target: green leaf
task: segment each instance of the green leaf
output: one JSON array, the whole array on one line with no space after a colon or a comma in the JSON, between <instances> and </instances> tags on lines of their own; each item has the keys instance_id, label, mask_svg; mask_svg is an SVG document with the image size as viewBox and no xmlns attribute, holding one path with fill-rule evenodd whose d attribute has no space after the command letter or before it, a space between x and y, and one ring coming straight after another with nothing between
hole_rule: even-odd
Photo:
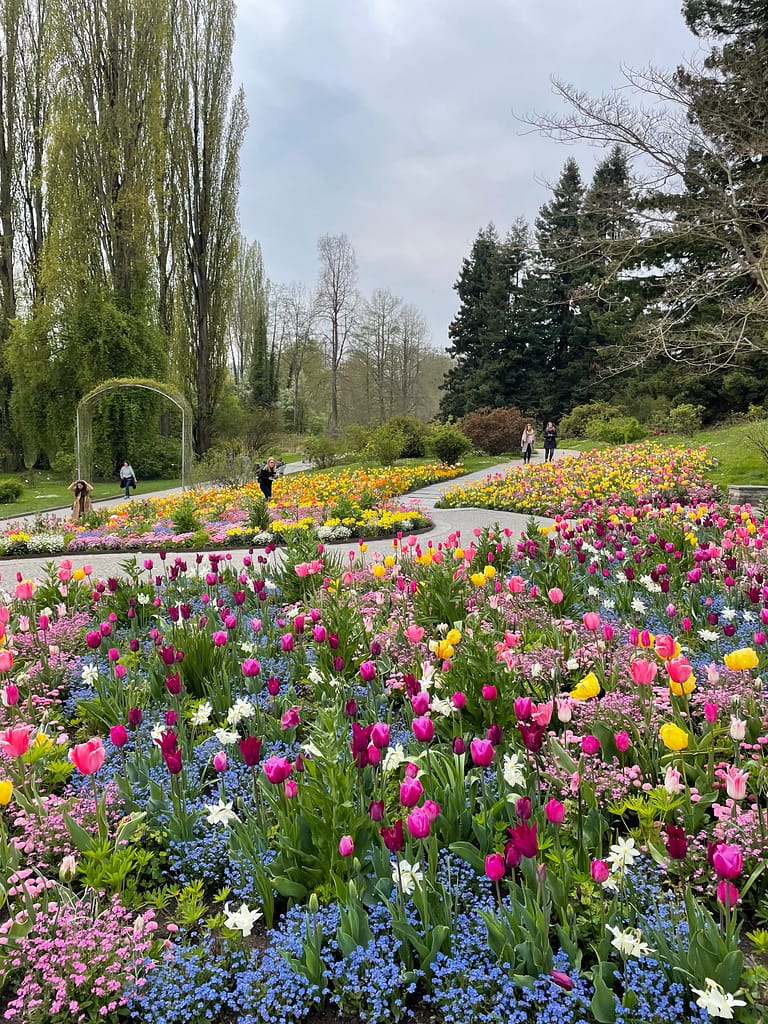
<instances>
[{"instance_id":1,"label":"green leaf","mask_svg":"<svg viewBox=\"0 0 768 1024\"><path fill-rule=\"evenodd\" d=\"M63 817L71 839L80 853L84 854L92 850L98 845L98 841L87 833L81 826L74 822L67 812L63 812Z\"/></svg>"},{"instance_id":2,"label":"green leaf","mask_svg":"<svg viewBox=\"0 0 768 1024\"><path fill-rule=\"evenodd\" d=\"M284 876L280 876L272 880L273 887L280 895L300 902L305 899L307 895L307 891L306 887L297 882L292 881Z\"/></svg>"},{"instance_id":3,"label":"green leaf","mask_svg":"<svg viewBox=\"0 0 768 1024\"><path fill-rule=\"evenodd\" d=\"M485 863L483 855L480 852L473 844L462 841L450 844L450 850L455 853L463 860L470 864L475 871L479 874L483 874L485 870Z\"/></svg>"},{"instance_id":4,"label":"green leaf","mask_svg":"<svg viewBox=\"0 0 768 1024\"><path fill-rule=\"evenodd\" d=\"M599 966L593 971L594 994L590 1004L593 1015L599 1024L614 1024L616 1018L615 1007L615 1002L613 994L604 981Z\"/></svg>"}]
</instances>

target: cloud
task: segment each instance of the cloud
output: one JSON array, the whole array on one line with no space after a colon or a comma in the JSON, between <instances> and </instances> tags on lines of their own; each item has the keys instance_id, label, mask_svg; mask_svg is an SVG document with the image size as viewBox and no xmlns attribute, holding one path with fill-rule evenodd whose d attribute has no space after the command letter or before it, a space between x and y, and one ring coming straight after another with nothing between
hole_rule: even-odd
<instances>
[{"instance_id":1,"label":"cloud","mask_svg":"<svg viewBox=\"0 0 768 1024\"><path fill-rule=\"evenodd\" d=\"M347 232L357 252L363 290L387 286L424 311L438 346L446 343L447 326L456 308L452 285L478 228L493 220L503 232L519 214L532 220L548 193L541 181L555 179L571 150L526 132L514 115L553 107L550 78L554 73L592 92L603 92L620 81L620 65L675 64L695 47L675 6L667 0L593 0L577 7L567 0L343 0L239 0L234 79L244 84L251 123L242 155L241 219L247 237L261 241L269 275L277 281L316 279L316 240L324 233ZM587 178L600 154L584 147L574 151Z\"/></svg>"}]
</instances>

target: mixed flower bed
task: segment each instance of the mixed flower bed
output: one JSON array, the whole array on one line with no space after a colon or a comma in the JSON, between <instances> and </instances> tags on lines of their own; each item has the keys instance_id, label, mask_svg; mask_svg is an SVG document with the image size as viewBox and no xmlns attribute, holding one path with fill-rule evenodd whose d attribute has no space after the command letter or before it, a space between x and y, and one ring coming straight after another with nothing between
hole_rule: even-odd
<instances>
[{"instance_id":1,"label":"mixed flower bed","mask_svg":"<svg viewBox=\"0 0 768 1024\"><path fill-rule=\"evenodd\" d=\"M768 998L768 712L764 682L768 612L768 525L751 510L711 503L613 506L517 536L491 529L422 548L417 537L396 538L387 556L308 557L308 547L290 539L282 556L149 557L115 580L61 562L40 582L18 581L0 612L0 915L0 980L5 1020L22 1023L135 1019L149 1024L326 1020L541 1024L675 1024L724 1019L759 1024Z\"/></svg>"},{"instance_id":2,"label":"mixed flower bed","mask_svg":"<svg viewBox=\"0 0 768 1024\"><path fill-rule=\"evenodd\" d=\"M55 516L41 517L31 529L11 525L0 537L0 554L15 555L110 550L159 550L198 549L225 544L245 546L281 542L294 535L309 535L322 542L344 541L354 537L373 538L402 531L407 533L431 525L431 520L417 502L402 499L409 491L453 478L463 472L460 468L430 463L381 469L292 475L278 479L274 485L272 502L266 507L256 482L244 486L200 489L156 499L134 500L96 512L83 521L58 521Z\"/></svg>"},{"instance_id":3,"label":"mixed flower bed","mask_svg":"<svg viewBox=\"0 0 768 1024\"><path fill-rule=\"evenodd\" d=\"M677 502L694 503L711 500L717 496L717 489L703 477L715 462L704 449L668 448L650 441L602 451L591 451L554 462L516 467L505 474L488 475L483 481L453 486L443 496L439 504L444 507L472 506L545 515L560 513L570 516L590 515L597 509L617 504L663 506Z\"/></svg>"}]
</instances>

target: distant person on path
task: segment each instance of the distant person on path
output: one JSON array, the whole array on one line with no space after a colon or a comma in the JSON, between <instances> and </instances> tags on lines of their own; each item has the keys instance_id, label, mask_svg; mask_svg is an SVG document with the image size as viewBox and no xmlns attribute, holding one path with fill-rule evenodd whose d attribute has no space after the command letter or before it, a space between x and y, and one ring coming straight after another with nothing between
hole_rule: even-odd
<instances>
[{"instance_id":1,"label":"distant person on path","mask_svg":"<svg viewBox=\"0 0 768 1024\"><path fill-rule=\"evenodd\" d=\"M258 483L266 501L269 502L272 496L272 485L277 476L277 471L274 457L269 457L259 473L258 479Z\"/></svg>"},{"instance_id":2,"label":"distant person on path","mask_svg":"<svg viewBox=\"0 0 768 1024\"><path fill-rule=\"evenodd\" d=\"M78 519L85 518L91 510L92 506L90 494L93 489L91 484L84 480L78 480L69 485L68 490L74 492L74 499L72 508L73 518Z\"/></svg>"},{"instance_id":3,"label":"distant person on path","mask_svg":"<svg viewBox=\"0 0 768 1024\"><path fill-rule=\"evenodd\" d=\"M124 490L126 499L131 497L131 488L137 487L137 481L133 469L128 460L125 460L120 470L120 483Z\"/></svg>"},{"instance_id":4,"label":"distant person on path","mask_svg":"<svg viewBox=\"0 0 768 1024\"><path fill-rule=\"evenodd\" d=\"M527 423L522 435L521 444L524 464L530 463L535 439L535 432L531 423Z\"/></svg>"},{"instance_id":5,"label":"distant person on path","mask_svg":"<svg viewBox=\"0 0 768 1024\"><path fill-rule=\"evenodd\" d=\"M555 425L552 421L548 421L544 431L544 454L545 452L544 462L553 461L553 456L557 441L557 433Z\"/></svg>"}]
</instances>

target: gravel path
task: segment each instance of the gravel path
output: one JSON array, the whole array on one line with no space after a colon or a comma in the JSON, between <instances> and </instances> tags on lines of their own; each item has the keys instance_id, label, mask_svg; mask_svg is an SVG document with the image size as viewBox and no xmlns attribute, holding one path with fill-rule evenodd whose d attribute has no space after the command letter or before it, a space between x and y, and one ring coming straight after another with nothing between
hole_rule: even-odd
<instances>
[{"instance_id":1,"label":"gravel path","mask_svg":"<svg viewBox=\"0 0 768 1024\"><path fill-rule=\"evenodd\" d=\"M497 525L509 529L515 534L522 533L529 519L529 515L472 508L438 509L434 507L441 493L452 485L451 481L425 487L410 493L404 498L417 501L429 512L435 524L432 529L419 534L419 541L424 548L431 541L435 544L446 539L451 533L459 532L464 539L471 537L473 529ZM43 556L0 559L0 589L12 590L20 573L21 578L39 578L45 575L45 565L64 556ZM141 563L145 556L143 552L126 552L77 554L68 555L74 568L91 564L94 577L106 578L121 575L123 563L135 557ZM484 479L489 476L506 473L510 469L521 464L518 460L500 464L456 479L466 483ZM368 542L367 558L371 558L374 552L391 553L392 545L391 538ZM346 556L348 552L358 551L358 543L329 545L329 550ZM233 561L240 565L247 549L226 548L231 552ZM286 466L286 472L298 472L311 467L305 463L293 463ZM149 493L141 497L157 497L178 492L178 489ZM97 503L99 507L121 504L125 499L117 499ZM556 460L577 453L560 449L556 454ZM189 562L195 560L191 552L179 552ZM543 452L537 452L532 461L540 463L543 459ZM14 518L14 522L22 522L35 516ZM157 562L157 552L146 554ZM175 558L178 552L169 552L169 558ZM551 521L542 519L542 523Z\"/></svg>"}]
</instances>

